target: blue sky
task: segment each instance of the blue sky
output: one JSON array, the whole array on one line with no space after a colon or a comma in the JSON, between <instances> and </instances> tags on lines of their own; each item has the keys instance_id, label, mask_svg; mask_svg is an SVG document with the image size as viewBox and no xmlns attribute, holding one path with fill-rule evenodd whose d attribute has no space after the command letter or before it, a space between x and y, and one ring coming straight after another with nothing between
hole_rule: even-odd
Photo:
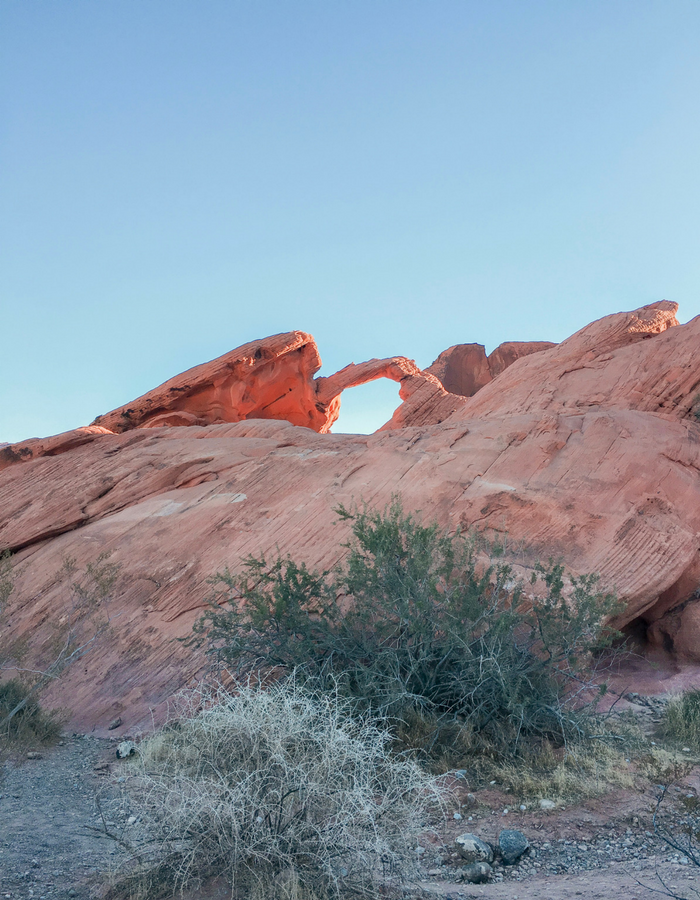
<instances>
[{"instance_id":1,"label":"blue sky","mask_svg":"<svg viewBox=\"0 0 700 900\"><path fill-rule=\"evenodd\" d=\"M696 0L479 0L283 0L69 0L3 0L0 4L0 442L74 428L148 390L173 375L257 337L297 328L316 336L327 375L349 362L400 354L427 366L441 350L455 343L479 341L490 350L503 340L561 339L596 317L664 298L679 301L683 321L700 313L700 3ZM396 384L385 382L346 392L339 430L372 431L398 402Z\"/></svg>"}]
</instances>

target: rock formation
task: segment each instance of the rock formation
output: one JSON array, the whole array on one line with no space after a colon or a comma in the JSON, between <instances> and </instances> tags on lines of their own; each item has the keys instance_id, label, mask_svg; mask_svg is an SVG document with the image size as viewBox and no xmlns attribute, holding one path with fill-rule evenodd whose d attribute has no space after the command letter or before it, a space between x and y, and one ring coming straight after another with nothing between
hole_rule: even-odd
<instances>
[{"instance_id":1,"label":"rock formation","mask_svg":"<svg viewBox=\"0 0 700 900\"><path fill-rule=\"evenodd\" d=\"M93 424L103 426L118 434L136 428L153 428L171 426L211 425L248 419L281 419L319 431L327 430L328 417L325 408L317 405L313 377L322 365L314 339L303 332L293 331L246 344L212 361L190 369L124 406L98 417Z\"/></svg>"},{"instance_id":2,"label":"rock formation","mask_svg":"<svg viewBox=\"0 0 700 900\"><path fill-rule=\"evenodd\" d=\"M125 407L98 418L95 425L52 438L0 448L0 545L16 552L18 579L6 615L5 647L27 643L25 665L45 665L73 603L62 561L71 557L79 569L106 552L122 567L109 604L110 633L52 687L46 701L71 707L77 727L102 729L119 715L129 730L202 669L202 657L172 640L187 635L208 594L207 577L226 566L234 569L248 553L288 553L316 567L335 564L348 529L332 512L339 503L367 502L381 507L398 491L407 507L450 528L480 527L507 533L525 570L541 557L561 557L574 572L596 572L626 603L617 625L633 624L678 655L700 660L700 605L695 594L700 576L700 383L700 317L678 326L675 305L663 302L596 321L560 344L522 356L496 375L496 368L510 359L505 350L486 359L491 379L469 398L446 390L447 385L468 390L468 364L458 384L421 370L407 359L375 360L314 380L320 361L312 338L298 331L251 344L180 376ZM399 382L404 401L384 428L371 435L328 434L342 389L376 377L389 377ZM481 356L477 354L473 384L484 378Z\"/></svg>"},{"instance_id":3,"label":"rock formation","mask_svg":"<svg viewBox=\"0 0 700 900\"><path fill-rule=\"evenodd\" d=\"M447 391L466 397L470 397L496 377L518 359L556 346L550 342L507 342L500 345L487 357L484 346L477 343L455 345L442 352L426 372L436 376Z\"/></svg>"},{"instance_id":4,"label":"rock formation","mask_svg":"<svg viewBox=\"0 0 700 900\"><path fill-rule=\"evenodd\" d=\"M190 369L124 406L98 417L93 424L115 433L141 428L222 424L251 419L279 419L326 434L339 416L341 391L384 377L400 383L400 397L406 402L418 392L421 398L406 408L415 409L418 420L426 413L417 411L427 404L440 406L442 419L460 405L459 399L447 400L448 392L436 377L421 371L414 362L403 357L376 359L357 365L351 364L329 377L314 378L322 364L314 339L302 332L289 332L246 344L212 361ZM435 414L428 417L431 422L442 420Z\"/></svg>"}]
</instances>

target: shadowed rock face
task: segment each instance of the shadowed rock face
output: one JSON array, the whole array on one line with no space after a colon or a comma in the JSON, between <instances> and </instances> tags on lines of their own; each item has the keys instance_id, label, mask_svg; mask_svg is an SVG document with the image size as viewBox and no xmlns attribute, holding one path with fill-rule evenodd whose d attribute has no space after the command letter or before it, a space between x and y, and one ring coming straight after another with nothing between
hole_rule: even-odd
<instances>
[{"instance_id":1,"label":"shadowed rock face","mask_svg":"<svg viewBox=\"0 0 700 900\"><path fill-rule=\"evenodd\" d=\"M207 577L226 566L235 568L248 553L289 553L313 566L328 567L336 563L349 530L332 512L338 504L364 501L381 507L398 491L407 507L450 528L484 527L507 532L525 572L538 558L561 557L576 573L599 571L604 585L615 589L627 606L617 625L635 620L648 626L650 637L682 656L700 659L700 608L695 594L700 577L700 426L695 414L700 390L700 318L678 326L675 304L659 303L596 321L560 344L519 358L469 398L448 392L438 377L405 359L375 360L314 380L319 356L309 336L296 332L255 343L182 375L85 429L0 448L0 546L15 550L19 577L7 610L6 641L27 641L26 667L46 665L55 644L57 624L71 611L71 595L60 566L68 556L81 568L106 551L122 566L110 608L110 633L52 687L46 702L71 707L76 727L102 729L119 714L129 731L202 669L203 658L172 639L187 635L208 594ZM394 377L405 400L387 425L371 436L326 434L341 390L374 377ZM174 426L167 416L180 416L189 427ZM272 355L256 357L256 349L273 346ZM286 411L304 423L268 414ZM233 371L244 377L245 389L231 379ZM282 382L293 390L275 393Z\"/></svg>"},{"instance_id":2,"label":"shadowed rock face","mask_svg":"<svg viewBox=\"0 0 700 900\"><path fill-rule=\"evenodd\" d=\"M440 381L447 391L466 397L470 397L496 377L518 359L557 346L550 342L507 342L502 344L487 357L484 346L477 343L456 345L442 352L426 372L435 375Z\"/></svg>"}]
</instances>

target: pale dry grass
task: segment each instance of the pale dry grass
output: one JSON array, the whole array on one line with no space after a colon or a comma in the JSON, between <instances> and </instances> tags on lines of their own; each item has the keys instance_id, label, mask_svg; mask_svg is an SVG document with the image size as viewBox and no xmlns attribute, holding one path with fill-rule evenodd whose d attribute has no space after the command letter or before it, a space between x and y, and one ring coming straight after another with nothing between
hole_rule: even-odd
<instances>
[{"instance_id":1,"label":"pale dry grass","mask_svg":"<svg viewBox=\"0 0 700 900\"><path fill-rule=\"evenodd\" d=\"M700 752L700 690L691 690L670 700L667 706L658 730L660 736L673 743L686 745L696 752Z\"/></svg>"},{"instance_id":2,"label":"pale dry grass","mask_svg":"<svg viewBox=\"0 0 700 900\"><path fill-rule=\"evenodd\" d=\"M634 771L623 751L599 741L579 745L565 752L558 751L547 745L542 746L527 759L521 759L514 763L495 765L491 771L493 779L519 799L526 800L549 799L555 801L579 800L604 794L611 788L632 788Z\"/></svg>"}]
</instances>

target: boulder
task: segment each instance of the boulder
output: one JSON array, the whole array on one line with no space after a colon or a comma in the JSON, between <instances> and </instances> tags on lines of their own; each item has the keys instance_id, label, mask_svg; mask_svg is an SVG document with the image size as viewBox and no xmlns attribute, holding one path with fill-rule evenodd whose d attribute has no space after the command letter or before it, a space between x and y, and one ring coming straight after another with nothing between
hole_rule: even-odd
<instances>
[{"instance_id":1,"label":"boulder","mask_svg":"<svg viewBox=\"0 0 700 900\"><path fill-rule=\"evenodd\" d=\"M494 856L493 849L490 845L471 833L465 833L458 836L455 840L455 847L462 859L469 863L478 863L482 862L489 863L493 862Z\"/></svg>"},{"instance_id":2,"label":"boulder","mask_svg":"<svg viewBox=\"0 0 700 900\"><path fill-rule=\"evenodd\" d=\"M452 393L465 397L470 397L494 378L490 370L484 346L477 343L455 345L442 352L434 362L424 371L437 377L445 389Z\"/></svg>"},{"instance_id":3,"label":"boulder","mask_svg":"<svg viewBox=\"0 0 700 900\"><path fill-rule=\"evenodd\" d=\"M460 873L463 880L469 883L479 884L488 882L489 878L493 873L493 869L488 863L482 862L478 862L464 866Z\"/></svg>"},{"instance_id":4,"label":"boulder","mask_svg":"<svg viewBox=\"0 0 700 900\"><path fill-rule=\"evenodd\" d=\"M529 841L521 831L513 829L505 829L500 832L498 840L498 850L505 865L513 865L529 848Z\"/></svg>"},{"instance_id":5,"label":"boulder","mask_svg":"<svg viewBox=\"0 0 700 900\"><path fill-rule=\"evenodd\" d=\"M116 755L117 759L123 759L131 757L137 753L137 748L135 742L128 740L124 740L119 743L116 748Z\"/></svg>"}]
</instances>

